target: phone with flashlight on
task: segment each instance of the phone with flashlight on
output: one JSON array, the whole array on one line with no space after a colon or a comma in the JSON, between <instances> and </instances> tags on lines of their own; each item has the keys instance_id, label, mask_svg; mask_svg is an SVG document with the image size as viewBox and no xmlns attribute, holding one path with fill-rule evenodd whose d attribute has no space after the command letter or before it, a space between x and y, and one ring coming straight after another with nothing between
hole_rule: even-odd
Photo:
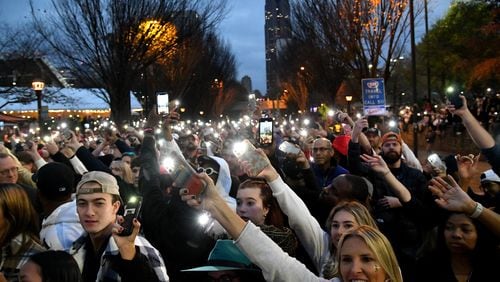
<instances>
[{"instance_id":1,"label":"phone with flashlight on","mask_svg":"<svg viewBox=\"0 0 500 282\"><path fill-rule=\"evenodd\" d=\"M203 180L196 175L197 174L193 167L191 167L187 161L176 152L172 151L167 154L166 160L163 162L166 169L167 169L174 180L174 186L180 188L184 188L188 190L188 195L193 195L199 198L203 193L206 189L207 185Z\"/></svg>"},{"instance_id":2,"label":"phone with flashlight on","mask_svg":"<svg viewBox=\"0 0 500 282\"><path fill-rule=\"evenodd\" d=\"M134 196L130 197L127 203L124 208L124 220L121 225L123 229L119 236L127 236L131 235L134 227L133 224L133 220L137 218L138 218L139 215L141 210L142 204L142 197L138 196Z\"/></svg>"},{"instance_id":3,"label":"phone with flashlight on","mask_svg":"<svg viewBox=\"0 0 500 282\"><path fill-rule=\"evenodd\" d=\"M233 145L233 152L236 157L240 160L246 161L250 163L252 167L251 168L251 174L255 175L259 174L262 170L270 164L268 159L257 153L254 145L248 140L244 140Z\"/></svg>"}]
</instances>

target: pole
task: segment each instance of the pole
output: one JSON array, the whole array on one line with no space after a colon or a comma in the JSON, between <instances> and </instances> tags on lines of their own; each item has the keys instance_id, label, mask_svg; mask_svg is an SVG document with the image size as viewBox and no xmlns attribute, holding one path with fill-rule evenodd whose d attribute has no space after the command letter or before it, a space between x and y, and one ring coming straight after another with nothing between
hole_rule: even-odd
<instances>
[{"instance_id":1,"label":"pole","mask_svg":"<svg viewBox=\"0 0 500 282\"><path fill-rule=\"evenodd\" d=\"M427 37L426 45L426 64L427 84L427 96L428 100L432 107L431 94L431 77L430 60L429 55L430 57L429 46L429 42L428 38ZM428 34L428 0L424 0L425 23L425 32L426 38Z\"/></svg>"},{"instance_id":2,"label":"pole","mask_svg":"<svg viewBox=\"0 0 500 282\"><path fill-rule=\"evenodd\" d=\"M418 137L417 114L417 88L416 65L415 31L414 14L414 0L409 0L410 19L411 41L411 64L412 82L413 102L414 106L413 115L413 151L416 157L418 157Z\"/></svg>"},{"instance_id":3,"label":"pole","mask_svg":"<svg viewBox=\"0 0 500 282\"><path fill-rule=\"evenodd\" d=\"M43 126L42 115L42 91L40 90L35 90L36 95L37 99L37 103L38 119L38 125L40 129L40 134L42 131Z\"/></svg>"}]
</instances>

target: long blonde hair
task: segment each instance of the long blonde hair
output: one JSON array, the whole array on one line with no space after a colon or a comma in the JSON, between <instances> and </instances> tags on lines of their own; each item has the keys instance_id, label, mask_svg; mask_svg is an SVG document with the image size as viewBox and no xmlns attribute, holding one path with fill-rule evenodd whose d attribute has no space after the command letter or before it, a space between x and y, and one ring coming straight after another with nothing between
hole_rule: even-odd
<instances>
[{"instance_id":1,"label":"long blonde hair","mask_svg":"<svg viewBox=\"0 0 500 282\"><path fill-rule=\"evenodd\" d=\"M367 225L372 227L378 230L376 223L367 208L362 204L358 202L352 201L350 202L342 202L336 205L331 211L327 219L326 224L326 228L327 232L331 237L331 227L333 220L334 216L340 211L344 211L352 215L358 225ZM336 272L335 268L337 264L338 260L335 260L335 254L337 253L337 249L331 241L329 248L331 256L325 263L322 267L323 268L322 273L323 277L330 279L335 277Z\"/></svg>"},{"instance_id":2,"label":"long blonde hair","mask_svg":"<svg viewBox=\"0 0 500 282\"><path fill-rule=\"evenodd\" d=\"M340 269L342 250L343 244L350 238L357 237L364 241L374 255L376 262L384 271L390 282L403 282L402 276L400 270L395 254L391 245L388 240L379 230L367 225L361 225L344 234L340 240L338 246L338 250L336 256L338 262L335 266L335 270L336 276L341 277Z\"/></svg>"}]
</instances>

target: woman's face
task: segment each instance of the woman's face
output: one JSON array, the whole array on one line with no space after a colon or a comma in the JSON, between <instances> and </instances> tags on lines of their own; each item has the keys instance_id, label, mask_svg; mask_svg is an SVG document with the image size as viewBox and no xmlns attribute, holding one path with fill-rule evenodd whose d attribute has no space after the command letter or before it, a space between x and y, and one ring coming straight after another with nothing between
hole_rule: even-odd
<instances>
[{"instance_id":1,"label":"woman's face","mask_svg":"<svg viewBox=\"0 0 500 282\"><path fill-rule=\"evenodd\" d=\"M340 270L342 278L342 281L353 281L384 282L387 278L385 272L376 259L372 251L362 239L358 237L349 237L342 246L340 252Z\"/></svg>"},{"instance_id":2,"label":"woman's face","mask_svg":"<svg viewBox=\"0 0 500 282\"><path fill-rule=\"evenodd\" d=\"M42 282L41 271L39 265L31 261L29 261L23 265L20 270L19 276L21 282Z\"/></svg>"},{"instance_id":3,"label":"woman's face","mask_svg":"<svg viewBox=\"0 0 500 282\"><path fill-rule=\"evenodd\" d=\"M356 220L352 214L344 210L340 210L333 217L330 231L332 243L336 248L340 239L345 232L355 227L359 226Z\"/></svg>"},{"instance_id":4,"label":"woman's face","mask_svg":"<svg viewBox=\"0 0 500 282\"><path fill-rule=\"evenodd\" d=\"M258 188L244 188L238 190L237 195L237 212L240 217L246 221L249 220L257 225L262 225L269 210L268 208L263 206L263 202L261 196L261 190Z\"/></svg>"},{"instance_id":5,"label":"woman's face","mask_svg":"<svg viewBox=\"0 0 500 282\"><path fill-rule=\"evenodd\" d=\"M472 222L470 218L463 214L452 214L448 219L445 226L444 232L444 236L446 244L451 253L464 253L472 251L475 247L477 242L477 232L476 228Z\"/></svg>"}]
</instances>

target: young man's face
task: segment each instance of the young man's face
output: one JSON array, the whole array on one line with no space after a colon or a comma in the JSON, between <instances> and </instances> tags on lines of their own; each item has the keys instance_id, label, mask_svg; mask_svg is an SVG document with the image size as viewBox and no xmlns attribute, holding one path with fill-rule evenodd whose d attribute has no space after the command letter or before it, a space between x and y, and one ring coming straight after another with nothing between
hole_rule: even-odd
<instances>
[{"instance_id":1,"label":"young man's face","mask_svg":"<svg viewBox=\"0 0 500 282\"><path fill-rule=\"evenodd\" d=\"M102 232L116 220L116 214L120 206L120 202L111 203L113 198L111 194L103 193L92 193L90 194L79 194L77 197L77 212L82 226L87 233L95 235ZM99 187L99 184L90 182L83 185L82 188L95 188Z\"/></svg>"}]
</instances>

